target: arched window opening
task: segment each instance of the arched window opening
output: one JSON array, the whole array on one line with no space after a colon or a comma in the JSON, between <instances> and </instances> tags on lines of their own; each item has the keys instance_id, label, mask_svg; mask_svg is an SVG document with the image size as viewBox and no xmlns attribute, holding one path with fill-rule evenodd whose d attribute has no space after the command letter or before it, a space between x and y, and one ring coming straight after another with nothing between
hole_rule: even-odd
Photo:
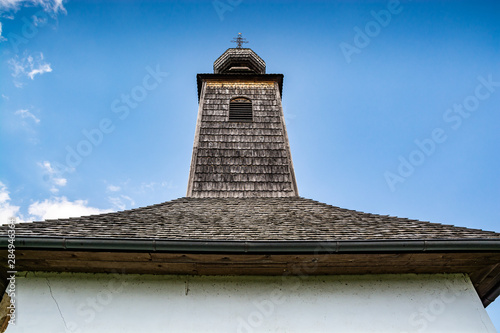
<instances>
[{"instance_id":1,"label":"arched window opening","mask_svg":"<svg viewBox=\"0 0 500 333\"><path fill-rule=\"evenodd\" d=\"M231 99L229 107L229 121L236 122L251 122L253 118L252 113L252 104L251 100L241 97Z\"/></svg>"}]
</instances>

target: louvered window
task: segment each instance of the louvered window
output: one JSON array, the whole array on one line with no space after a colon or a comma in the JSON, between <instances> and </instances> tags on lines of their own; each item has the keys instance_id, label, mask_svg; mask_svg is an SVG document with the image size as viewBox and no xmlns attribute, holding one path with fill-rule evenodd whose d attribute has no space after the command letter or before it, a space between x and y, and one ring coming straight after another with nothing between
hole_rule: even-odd
<instances>
[{"instance_id":1,"label":"louvered window","mask_svg":"<svg viewBox=\"0 0 500 333\"><path fill-rule=\"evenodd\" d=\"M241 98L235 98L230 101L229 110L229 121L238 122L252 122L252 102L248 99L240 97Z\"/></svg>"}]
</instances>

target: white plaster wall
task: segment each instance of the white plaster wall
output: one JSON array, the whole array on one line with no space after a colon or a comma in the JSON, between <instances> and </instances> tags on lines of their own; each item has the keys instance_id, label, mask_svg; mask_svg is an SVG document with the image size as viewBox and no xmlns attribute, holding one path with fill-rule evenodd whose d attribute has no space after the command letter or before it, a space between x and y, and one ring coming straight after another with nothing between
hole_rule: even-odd
<instances>
[{"instance_id":1,"label":"white plaster wall","mask_svg":"<svg viewBox=\"0 0 500 333\"><path fill-rule=\"evenodd\" d=\"M29 273L16 279L17 324L8 326L7 333L112 332L336 332L496 332L468 277L463 275L396 275L269 277L234 277L178 276L48 273Z\"/></svg>"}]
</instances>

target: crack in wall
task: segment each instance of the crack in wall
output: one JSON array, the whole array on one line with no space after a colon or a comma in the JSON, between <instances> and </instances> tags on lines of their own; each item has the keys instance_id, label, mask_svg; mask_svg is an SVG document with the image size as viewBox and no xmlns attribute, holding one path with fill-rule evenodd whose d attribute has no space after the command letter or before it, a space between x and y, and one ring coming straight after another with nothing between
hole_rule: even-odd
<instances>
[{"instance_id":1,"label":"crack in wall","mask_svg":"<svg viewBox=\"0 0 500 333\"><path fill-rule=\"evenodd\" d=\"M64 317L59 306L57 301L56 300L54 296L50 285L49 280L50 279L46 278L45 277L47 285L49 289L51 297L54 301L56 305L63 322L66 329L67 331L68 329L68 327Z\"/></svg>"}]
</instances>

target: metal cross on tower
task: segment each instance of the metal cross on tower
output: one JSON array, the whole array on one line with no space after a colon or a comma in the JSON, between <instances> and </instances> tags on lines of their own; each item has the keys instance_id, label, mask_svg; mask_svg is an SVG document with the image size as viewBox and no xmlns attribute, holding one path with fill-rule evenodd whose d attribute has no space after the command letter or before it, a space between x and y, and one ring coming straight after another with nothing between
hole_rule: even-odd
<instances>
[{"instance_id":1,"label":"metal cross on tower","mask_svg":"<svg viewBox=\"0 0 500 333\"><path fill-rule=\"evenodd\" d=\"M238 33L238 36L234 38L233 39L231 42L237 43L237 47L235 48L242 48L242 44L244 43L248 43L249 42L245 40L247 39L242 37L242 33Z\"/></svg>"}]
</instances>

